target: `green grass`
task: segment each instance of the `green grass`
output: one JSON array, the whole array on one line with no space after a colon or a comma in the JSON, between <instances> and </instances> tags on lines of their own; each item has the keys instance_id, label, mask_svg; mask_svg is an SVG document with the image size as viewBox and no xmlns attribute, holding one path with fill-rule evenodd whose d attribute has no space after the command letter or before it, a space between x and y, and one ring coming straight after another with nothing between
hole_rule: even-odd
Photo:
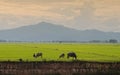
<instances>
[{"instance_id":1,"label":"green grass","mask_svg":"<svg viewBox=\"0 0 120 75\"><path fill-rule=\"evenodd\" d=\"M25 62L26 60L31 61L36 61L45 60L49 61L50 60L59 61L57 60L62 61L68 61L73 60L72 58L68 59L66 57L63 59L58 59L59 55L62 53L68 54L66 53L71 52L75 52L77 55L79 60L95 61L104 62L102 61L107 62L120 62L120 44L54 44L56 43L52 44L48 44L32 43L0 43L0 61L8 61L6 60L14 61L18 61L19 58L22 58ZM42 59L40 58L33 58L33 53L38 53L36 52L41 52L43 53L43 57Z\"/></svg>"}]
</instances>

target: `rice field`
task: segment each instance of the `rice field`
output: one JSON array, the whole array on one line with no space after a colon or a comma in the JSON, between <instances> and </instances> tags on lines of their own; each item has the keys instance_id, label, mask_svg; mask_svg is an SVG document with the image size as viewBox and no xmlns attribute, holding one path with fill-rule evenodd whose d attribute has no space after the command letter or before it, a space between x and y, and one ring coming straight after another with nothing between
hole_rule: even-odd
<instances>
[{"instance_id":1,"label":"rice field","mask_svg":"<svg viewBox=\"0 0 120 75\"><path fill-rule=\"evenodd\" d=\"M64 57L66 58L63 58L59 59L59 55L63 53L65 53L65 55L69 52L75 52L77 56L78 60L92 61L105 62L120 62L120 44L83 44L79 43L81 44L64 43L61 44L57 43L0 43L0 61L19 61L19 59L23 59L25 61L52 61L50 60L59 61L69 61L73 60L73 58L67 59L67 56ZM43 58L34 58L33 55L35 53L39 53L37 52L42 52L43 54Z\"/></svg>"}]
</instances>

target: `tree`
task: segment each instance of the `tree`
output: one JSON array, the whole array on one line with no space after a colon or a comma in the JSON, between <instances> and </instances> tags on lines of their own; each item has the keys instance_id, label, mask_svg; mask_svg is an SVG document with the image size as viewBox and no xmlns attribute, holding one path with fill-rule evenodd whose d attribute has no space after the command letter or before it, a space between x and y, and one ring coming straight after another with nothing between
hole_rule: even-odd
<instances>
[{"instance_id":1,"label":"tree","mask_svg":"<svg viewBox=\"0 0 120 75\"><path fill-rule=\"evenodd\" d=\"M115 39L111 39L110 38L109 43L116 43L119 42Z\"/></svg>"}]
</instances>

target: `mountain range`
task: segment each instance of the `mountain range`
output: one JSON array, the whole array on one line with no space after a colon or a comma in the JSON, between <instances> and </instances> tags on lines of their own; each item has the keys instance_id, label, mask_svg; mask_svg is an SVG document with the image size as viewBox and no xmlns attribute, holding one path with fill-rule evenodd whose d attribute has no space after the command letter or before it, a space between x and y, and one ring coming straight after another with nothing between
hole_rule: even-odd
<instances>
[{"instance_id":1,"label":"mountain range","mask_svg":"<svg viewBox=\"0 0 120 75\"><path fill-rule=\"evenodd\" d=\"M65 27L61 25L57 25L50 23L44 22L40 22L40 23L33 25L25 26L17 28L5 30L1 30L0 33L0 40L6 40L21 41L83 41L98 40L104 40L115 39L120 41L120 33L118 32L105 32L97 30L78 30L70 28Z\"/></svg>"}]
</instances>

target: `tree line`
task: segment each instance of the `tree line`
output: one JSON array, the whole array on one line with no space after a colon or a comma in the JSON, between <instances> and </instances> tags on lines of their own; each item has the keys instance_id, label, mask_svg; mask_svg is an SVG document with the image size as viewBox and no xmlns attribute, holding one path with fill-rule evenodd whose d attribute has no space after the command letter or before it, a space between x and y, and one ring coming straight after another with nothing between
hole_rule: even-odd
<instances>
[{"instance_id":1,"label":"tree line","mask_svg":"<svg viewBox=\"0 0 120 75\"><path fill-rule=\"evenodd\" d=\"M0 42L34 42L32 43L36 42L49 43L118 43L120 42L116 39L111 39L107 40L97 40L83 41L62 41L56 40L58 41L51 40L53 41L17 41L13 40L15 41L12 40L8 40L10 41L6 40L0 40Z\"/></svg>"}]
</instances>

